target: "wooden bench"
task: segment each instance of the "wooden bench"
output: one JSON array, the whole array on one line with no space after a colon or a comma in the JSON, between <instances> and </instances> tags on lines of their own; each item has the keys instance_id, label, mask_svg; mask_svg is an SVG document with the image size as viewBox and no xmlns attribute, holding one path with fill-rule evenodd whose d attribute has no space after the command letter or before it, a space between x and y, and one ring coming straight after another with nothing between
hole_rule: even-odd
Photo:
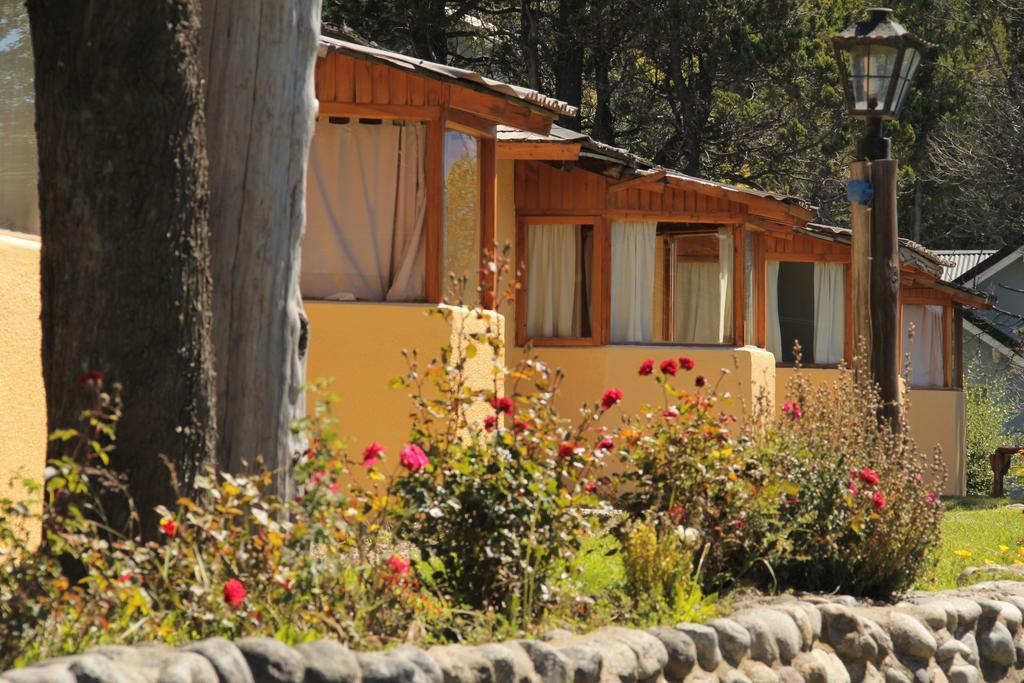
<instances>
[{"instance_id":1,"label":"wooden bench","mask_svg":"<svg viewBox=\"0 0 1024 683\"><path fill-rule=\"evenodd\" d=\"M996 451L989 456L990 463L993 473L993 482L991 495L994 497L1004 497L1004 477L1008 472L1011 464L1011 460L1014 455L1021 453L1024 449L1017 447L998 447Z\"/></svg>"}]
</instances>

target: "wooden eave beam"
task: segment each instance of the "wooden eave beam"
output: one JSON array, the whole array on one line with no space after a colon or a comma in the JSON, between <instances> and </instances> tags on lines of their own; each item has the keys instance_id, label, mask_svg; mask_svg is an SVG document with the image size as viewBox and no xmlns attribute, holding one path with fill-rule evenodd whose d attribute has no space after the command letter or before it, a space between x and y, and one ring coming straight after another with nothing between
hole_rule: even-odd
<instances>
[{"instance_id":1,"label":"wooden eave beam","mask_svg":"<svg viewBox=\"0 0 1024 683\"><path fill-rule=\"evenodd\" d=\"M555 116L554 112L541 112L527 105L514 103L502 98L452 84L449 105L453 108L502 124L542 135L548 135Z\"/></svg>"},{"instance_id":2,"label":"wooden eave beam","mask_svg":"<svg viewBox=\"0 0 1024 683\"><path fill-rule=\"evenodd\" d=\"M614 193L632 189L644 191L657 192L664 192L665 184L661 182L667 175L667 170L660 170L654 172L635 177L631 179L610 184L608 188L608 193Z\"/></svg>"},{"instance_id":3,"label":"wooden eave beam","mask_svg":"<svg viewBox=\"0 0 1024 683\"><path fill-rule=\"evenodd\" d=\"M502 160L573 161L578 159L582 144L577 143L529 142L505 142L499 141L497 147L497 159Z\"/></svg>"}]
</instances>

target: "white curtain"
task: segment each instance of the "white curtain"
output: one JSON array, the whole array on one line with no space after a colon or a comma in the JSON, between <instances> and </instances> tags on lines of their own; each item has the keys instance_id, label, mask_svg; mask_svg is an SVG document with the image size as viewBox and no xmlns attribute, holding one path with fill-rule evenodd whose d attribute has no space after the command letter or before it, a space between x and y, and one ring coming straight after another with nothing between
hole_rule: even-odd
<instances>
[{"instance_id":1,"label":"white curtain","mask_svg":"<svg viewBox=\"0 0 1024 683\"><path fill-rule=\"evenodd\" d=\"M577 283L582 281L582 274L578 272L578 254L581 247L579 226L568 224L533 224L528 226L527 243L527 334L531 337L571 337L580 335L580 304L577 300Z\"/></svg>"},{"instance_id":2,"label":"white curtain","mask_svg":"<svg viewBox=\"0 0 1024 683\"><path fill-rule=\"evenodd\" d=\"M657 222L613 221L611 225L611 339L612 343L651 342L653 333L653 310Z\"/></svg>"},{"instance_id":3,"label":"white curtain","mask_svg":"<svg viewBox=\"0 0 1024 683\"><path fill-rule=\"evenodd\" d=\"M674 297L675 341L682 343L731 343L732 327L732 274L733 262L731 229L725 228L718 231L719 254L717 263L683 261L675 266Z\"/></svg>"},{"instance_id":4,"label":"white curtain","mask_svg":"<svg viewBox=\"0 0 1024 683\"><path fill-rule=\"evenodd\" d=\"M781 327L779 314L778 285L780 262L768 260L766 266L766 347L774 356L777 363L782 361L783 357L782 352Z\"/></svg>"},{"instance_id":5,"label":"white curtain","mask_svg":"<svg viewBox=\"0 0 1024 683\"><path fill-rule=\"evenodd\" d=\"M905 363L906 355L910 355L911 369L910 382L912 386L944 386L944 332L943 307L931 305L903 305L903 357ZM913 339L908 338L911 324L915 330Z\"/></svg>"},{"instance_id":6,"label":"white curtain","mask_svg":"<svg viewBox=\"0 0 1024 683\"><path fill-rule=\"evenodd\" d=\"M322 119L316 125L310 151L306 227L302 243L301 286L303 295L312 298L377 301L418 301L424 298L424 224L426 209L425 149L426 137L423 123L334 124Z\"/></svg>"},{"instance_id":7,"label":"white curtain","mask_svg":"<svg viewBox=\"0 0 1024 683\"><path fill-rule=\"evenodd\" d=\"M815 262L814 267L814 339L813 358L815 363L824 364L838 364L843 358L845 338L845 267L841 264Z\"/></svg>"}]
</instances>

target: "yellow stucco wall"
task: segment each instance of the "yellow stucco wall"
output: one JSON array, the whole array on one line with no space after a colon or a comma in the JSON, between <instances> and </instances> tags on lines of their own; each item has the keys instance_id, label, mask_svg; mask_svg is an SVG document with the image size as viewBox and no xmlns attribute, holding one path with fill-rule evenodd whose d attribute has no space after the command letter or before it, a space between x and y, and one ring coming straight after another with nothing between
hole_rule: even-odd
<instances>
[{"instance_id":1,"label":"yellow stucco wall","mask_svg":"<svg viewBox=\"0 0 1024 683\"><path fill-rule=\"evenodd\" d=\"M40 244L38 238L0 229L0 466L0 497L25 498L19 479L26 477L41 483L47 442L46 410L41 361L40 285L39 274ZM13 488L9 485L13 477L18 479Z\"/></svg>"},{"instance_id":2,"label":"yellow stucco wall","mask_svg":"<svg viewBox=\"0 0 1024 683\"><path fill-rule=\"evenodd\" d=\"M304 306L311 325L307 375L310 381L331 377L335 379L330 389L341 397L333 412L338 417L337 434L351 442L350 452L358 455L367 444L375 440L386 447L385 472L392 472L397 465L399 448L408 441L414 405L407 390L390 388L391 378L405 375L408 369L402 350L417 351L421 368L438 355L443 345L450 344L455 349L465 348L467 335L483 332L490 323L501 333L503 326L500 316L494 316L489 320L476 318L475 313L451 307L451 321L427 313L435 306L412 304L305 301ZM479 347L477 355L466 363L467 385L475 389L493 387L495 360L489 349ZM483 404L471 408L469 419L481 419L490 410ZM311 413L317 397L308 396Z\"/></svg>"}]
</instances>

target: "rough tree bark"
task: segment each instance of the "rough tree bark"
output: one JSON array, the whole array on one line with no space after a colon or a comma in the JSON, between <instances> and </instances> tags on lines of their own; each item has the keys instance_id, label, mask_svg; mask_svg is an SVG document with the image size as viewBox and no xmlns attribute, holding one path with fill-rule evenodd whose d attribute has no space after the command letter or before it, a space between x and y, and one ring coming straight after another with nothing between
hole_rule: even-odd
<instances>
[{"instance_id":1,"label":"rough tree bark","mask_svg":"<svg viewBox=\"0 0 1024 683\"><path fill-rule=\"evenodd\" d=\"M279 494L288 494L291 458L302 449L302 440L289 429L305 413L304 382L308 328L299 291L299 244L304 225L307 157L316 109L313 81L320 17L320 0L207 0L203 3L201 49L206 81L207 146L210 163L210 242L214 279L213 335L216 360L219 440L218 466L234 473L256 466L258 456L279 475L275 479Z\"/></svg>"},{"instance_id":2,"label":"rough tree bark","mask_svg":"<svg viewBox=\"0 0 1024 683\"><path fill-rule=\"evenodd\" d=\"M582 100L584 56L584 46L578 38L579 25L584 21L585 4L584 0L559 0L558 11L554 25L555 51L553 70L555 78L555 97L579 109ZM560 115L559 125L576 131L580 130L581 116L579 112L574 116Z\"/></svg>"},{"instance_id":3,"label":"rough tree bark","mask_svg":"<svg viewBox=\"0 0 1024 683\"><path fill-rule=\"evenodd\" d=\"M142 533L151 538L157 533L156 504L175 506L176 495L163 456L169 458L185 494L190 493L197 467L212 457L216 439L210 321L210 268L207 238L207 183L201 81L198 59L198 9L194 0L104 0L73 2L28 0L34 55L42 245L41 271L42 287L43 366L49 429L75 427L90 398L76 380L86 370L103 371L106 384L122 383L125 408L118 430L112 466L125 473L139 509ZM123 529L127 521L127 506L106 504L113 524ZM54 442L48 455L59 455L60 445Z\"/></svg>"}]
</instances>

